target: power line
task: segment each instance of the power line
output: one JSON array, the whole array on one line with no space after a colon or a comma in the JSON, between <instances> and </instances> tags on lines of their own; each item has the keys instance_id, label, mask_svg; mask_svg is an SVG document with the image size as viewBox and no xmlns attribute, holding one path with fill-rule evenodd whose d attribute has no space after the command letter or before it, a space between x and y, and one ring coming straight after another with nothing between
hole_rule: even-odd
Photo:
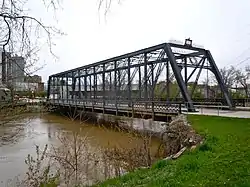
<instances>
[{"instance_id":1,"label":"power line","mask_svg":"<svg viewBox=\"0 0 250 187\"><path fill-rule=\"evenodd\" d=\"M241 57L248 51L250 50L250 46L245 50L233 60L228 64L228 66L236 64L236 62L233 62L239 59ZM245 28L249 28L250 26L250 24L246 24L246 26L242 29L240 29L241 31L247 29ZM243 63L248 60L248 58L240 62L235 66L237 66ZM237 40L239 41L238 42L242 40L242 38L241 38ZM241 37L243 36L242 34ZM238 28L236 29L238 30ZM238 31L236 32L238 33ZM234 35L236 35L235 33Z\"/></svg>"},{"instance_id":2,"label":"power line","mask_svg":"<svg viewBox=\"0 0 250 187\"><path fill-rule=\"evenodd\" d=\"M249 60L250 60L250 57L247 57L247 58L240 62L234 67L236 67L240 65Z\"/></svg>"},{"instance_id":3,"label":"power line","mask_svg":"<svg viewBox=\"0 0 250 187\"><path fill-rule=\"evenodd\" d=\"M250 47L249 47L245 50L233 60L231 62L235 61L241 57L248 51L250 50ZM235 63L231 63L228 65L234 65L236 63L234 62Z\"/></svg>"}]
</instances>

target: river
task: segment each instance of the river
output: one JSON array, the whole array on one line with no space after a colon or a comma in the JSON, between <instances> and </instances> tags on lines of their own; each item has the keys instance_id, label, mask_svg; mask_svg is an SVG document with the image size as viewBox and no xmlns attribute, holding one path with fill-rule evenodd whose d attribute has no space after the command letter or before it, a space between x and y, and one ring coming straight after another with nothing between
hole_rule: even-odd
<instances>
[{"instance_id":1,"label":"river","mask_svg":"<svg viewBox=\"0 0 250 187\"><path fill-rule=\"evenodd\" d=\"M58 139L58 133L62 136L65 134L59 132L81 132L79 136L88 137L89 143L92 149L88 149L96 153L96 149L101 150L107 147L118 146L116 147L132 148L143 143L143 139L139 137L131 136L131 134L119 131L113 130L98 126L94 124L82 123L76 120L74 121L70 120L66 117L52 114L45 114L43 115L25 115L19 119L0 126L0 182L1 180L0 186L5 186L6 181L9 179L13 179L18 176L21 180L23 178L27 170L27 166L24 161L28 154L35 155L35 148L37 144L42 149L46 144L50 145L52 144L56 145L59 144ZM151 141L151 154L155 154L159 144L159 140L153 139Z\"/></svg>"}]
</instances>

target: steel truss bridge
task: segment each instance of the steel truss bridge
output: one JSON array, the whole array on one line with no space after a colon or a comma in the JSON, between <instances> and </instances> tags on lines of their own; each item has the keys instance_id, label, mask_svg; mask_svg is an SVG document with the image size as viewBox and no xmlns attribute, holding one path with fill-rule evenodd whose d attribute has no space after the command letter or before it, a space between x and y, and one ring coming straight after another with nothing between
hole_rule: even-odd
<instances>
[{"instance_id":1,"label":"steel truss bridge","mask_svg":"<svg viewBox=\"0 0 250 187\"><path fill-rule=\"evenodd\" d=\"M195 111L195 105L192 98L197 86L199 79L204 72L204 70L213 73L216 78L225 102L229 109L233 109L234 105L231 97L222 79L221 75L211 54L210 51L202 48L194 47L190 44L163 43L159 45L154 46L112 58L59 73L49 76L47 98L49 103L54 105L69 106L76 106L85 110L90 109L93 111L112 112L118 113L123 112L132 114L141 113L149 114L153 117L156 115L175 113L180 112L181 107L175 98L182 97L182 102L189 111Z\"/></svg>"}]
</instances>

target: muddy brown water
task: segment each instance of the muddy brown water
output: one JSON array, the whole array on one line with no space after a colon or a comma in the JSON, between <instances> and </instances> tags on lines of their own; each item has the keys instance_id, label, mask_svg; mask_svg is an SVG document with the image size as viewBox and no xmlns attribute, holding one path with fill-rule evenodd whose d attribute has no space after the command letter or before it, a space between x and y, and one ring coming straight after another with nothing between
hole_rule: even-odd
<instances>
[{"instance_id":1,"label":"muddy brown water","mask_svg":"<svg viewBox=\"0 0 250 187\"><path fill-rule=\"evenodd\" d=\"M136 145L142 144L143 142L142 138L137 137L133 137L127 133L126 133L105 128L92 124L84 123L82 124L78 121L72 121L65 117L51 114L46 114L44 115L26 115L19 119L0 126L0 186L6 186L6 181L18 177L20 180L24 177L27 167L25 163L25 159L28 154L35 155L35 146L38 145L42 147L47 144L58 144L57 135L62 131L73 132L81 130L81 135L90 137L90 144L92 148L101 148L109 146L117 146L121 147L132 148ZM151 146L152 154L155 154L159 144L158 139L152 139Z\"/></svg>"}]
</instances>

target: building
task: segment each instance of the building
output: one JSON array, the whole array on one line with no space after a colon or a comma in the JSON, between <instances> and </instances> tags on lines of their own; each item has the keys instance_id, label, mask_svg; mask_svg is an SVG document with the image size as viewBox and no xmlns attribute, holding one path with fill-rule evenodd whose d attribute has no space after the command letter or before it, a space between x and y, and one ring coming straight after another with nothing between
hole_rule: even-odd
<instances>
[{"instance_id":1,"label":"building","mask_svg":"<svg viewBox=\"0 0 250 187\"><path fill-rule=\"evenodd\" d=\"M43 92L44 90L44 83L37 83L21 82L17 82L15 86L15 91L30 91L39 92Z\"/></svg>"},{"instance_id":2,"label":"building","mask_svg":"<svg viewBox=\"0 0 250 187\"><path fill-rule=\"evenodd\" d=\"M35 75L31 76L25 76L23 84L19 85L22 86L18 88L21 92L20 88L21 89L23 89L22 91L28 91L32 90L30 91L43 92L44 90L44 83L42 81L42 77L38 75Z\"/></svg>"},{"instance_id":3,"label":"building","mask_svg":"<svg viewBox=\"0 0 250 187\"><path fill-rule=\"evenodd\" d=\"M35 83L41 83L42 81L42 77L38 75L34 75L32 76L26 76L24 81L26 82Z\"/></svg>"},{"instance_id":4,"label":"building","mask_svg":"<svg viewBox=\"0 0 250 187\"><path fill-rule=\"evenodd\" d=\"M25 74L25 65L26 63L24 58L20 56L13 56L15 57L10 57L7 64L8 64L7 71L7 80L12 82L13 86L18 82L24 82Z\"/></svg>"},{"instance_id":5,"label":"building","mask_svg":"<svg viewBox=\"0 0 250 187\"><path fill-rule=\"evenodd\" d=\"M8 65L8 60L10 59L11 55L12 54L8 52L4 53L6 54L6 63L3 63L3 50L4 49L0 48L0 63L1 61L0 65L1 63L0 68L0 84L2 84L6 85L8 79L6 78L8 77L7 70L11 68L9 66L11 65Z\"/></svg>"},{"instance_id":6,"label":"building","mask_svg":"<svg viewBox=\"0 0 250 187\"><path fill-rule=\"evenodd\" d=\"M6 55L6 62L0 64L0 85L3 84L14 89L16 91L30 91L43 92L44 90L44 84L42 81L42 77L38 75L30 76L25 76L25 67L26 63L24 57L19 56L15 55L16 56L11 56L11 53L7 52ZM2 62L3 56L3 52L1 48L0 50L1 53L0 58L0 62Z\"/></svg>"},{"instance_id":7,"label":"building","mask_svg":"<svg viewBox=\"0 0 250 187\"><path fill-rule=\"evenodd\" d=\"M0 78L1 82L0 83L7 85L7 86L15 88L16 83L19 82L24 82L25 73L25 60L23 57L15 55L16 56L11 56L11 53L7 52L5 53L6 57L5 63L4 64L2 60L4 55L1 48L0 51L1 52L0 59L1 63L2 61L0 68Z\"/></svg>"}]
</instances>

